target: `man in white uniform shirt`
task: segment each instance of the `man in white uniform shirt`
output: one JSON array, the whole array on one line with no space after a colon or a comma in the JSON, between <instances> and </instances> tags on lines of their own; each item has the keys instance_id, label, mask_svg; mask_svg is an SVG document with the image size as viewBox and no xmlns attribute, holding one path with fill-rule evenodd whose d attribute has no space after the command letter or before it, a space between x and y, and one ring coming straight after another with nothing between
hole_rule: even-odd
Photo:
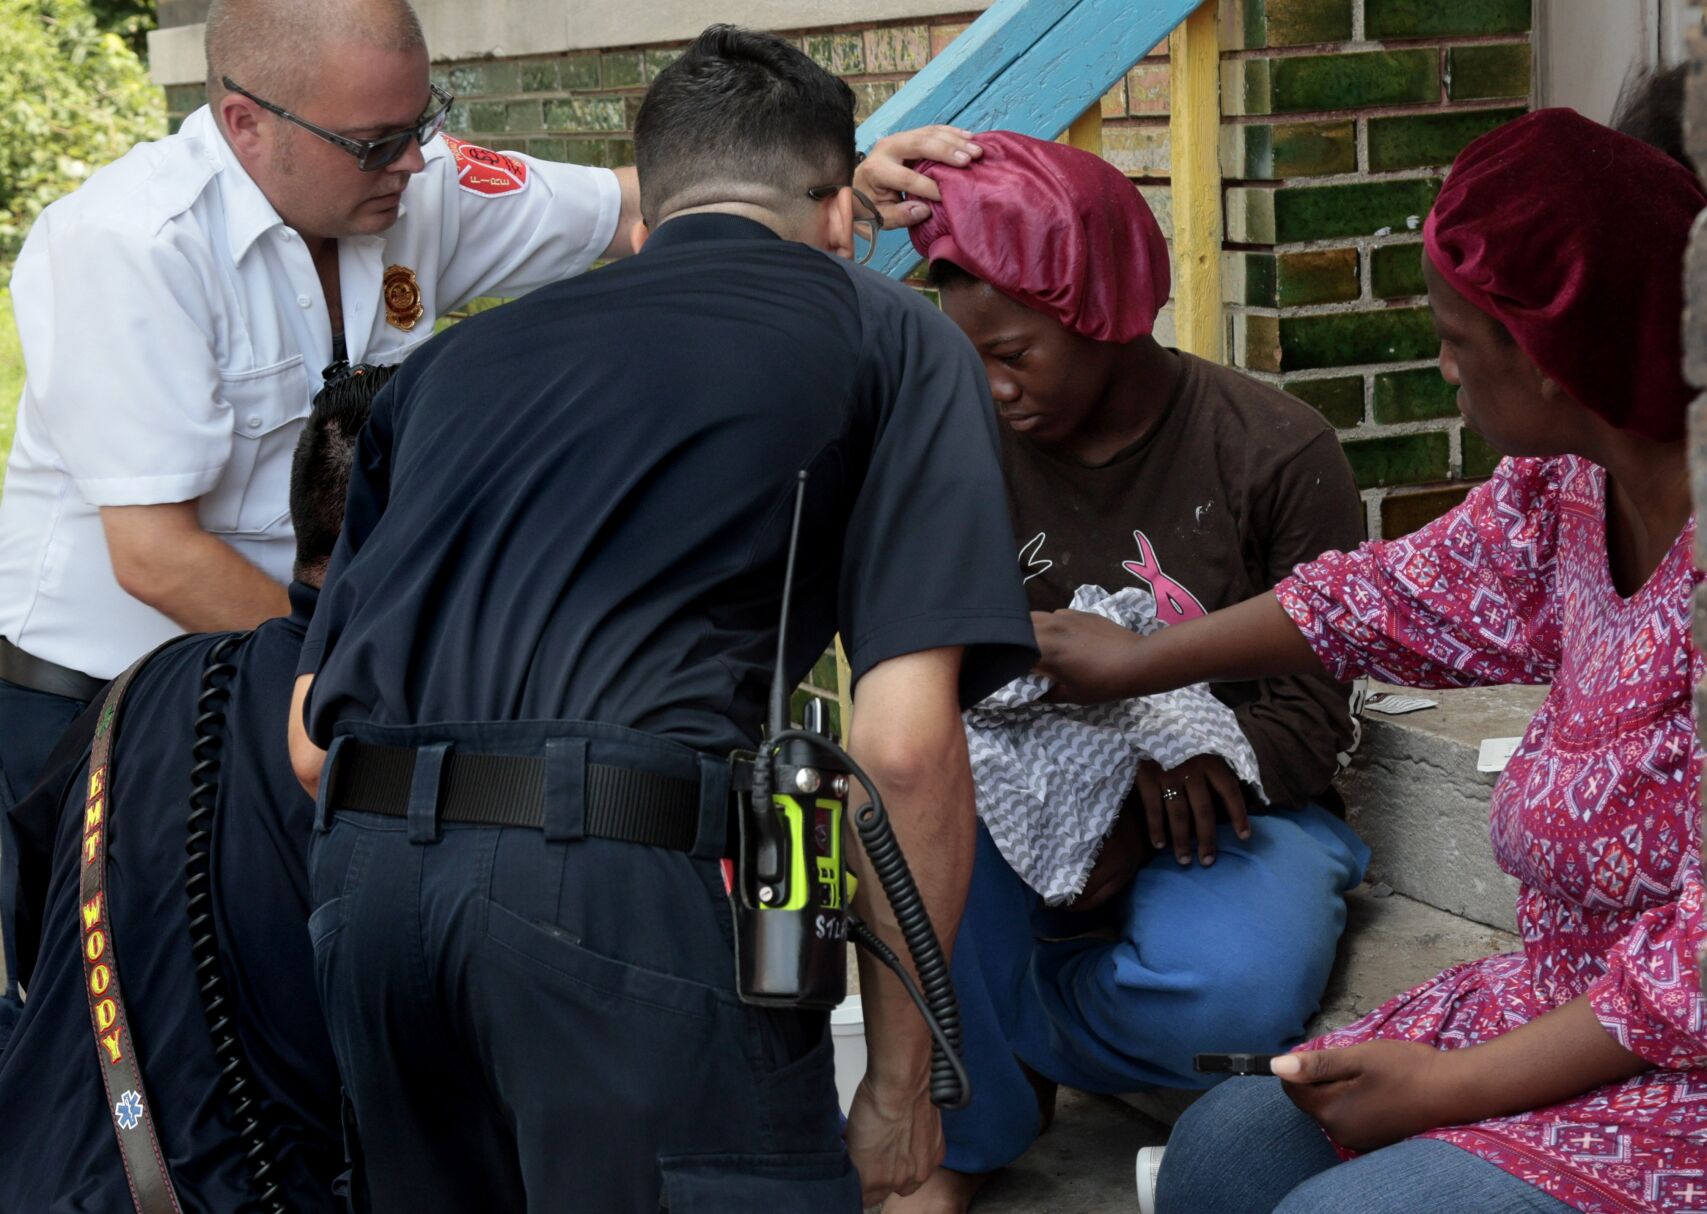
<instances>
[{"instance_id":1,"label":"man in white uniform shirt","mask_svg":"<svg viewBox=\"0 0 1707 1214\"><path fill-rule=\"evenodd\" d=\"M206 19L209 99L171 138L139 146L42 213L23 248L11 283L27 378L0 508L0 811L27 791L56 737L102 684L159 643L181 632L247 628L289 611L286 590L294 547L287 498L290 456L324 368L335 361L395 364L427 340L441 314L479 295L515 295L627 253L639 199L633 172L546 162L436 137L451 98L429 84L429 57L419 24L406 0L215 0ZM929 184L901 165L903 158L977 155L962 132L934 127L886 139L862 168L861 185L884 199L886 220L914 223L925 211L895 191ZM9 824L0 819L0 899L10 956L11 893L17 865ZM481 368L468 368L469 409L480 409ZM0 1045L10 1028L0 1006Z\"/></svg>"}]
</instances>

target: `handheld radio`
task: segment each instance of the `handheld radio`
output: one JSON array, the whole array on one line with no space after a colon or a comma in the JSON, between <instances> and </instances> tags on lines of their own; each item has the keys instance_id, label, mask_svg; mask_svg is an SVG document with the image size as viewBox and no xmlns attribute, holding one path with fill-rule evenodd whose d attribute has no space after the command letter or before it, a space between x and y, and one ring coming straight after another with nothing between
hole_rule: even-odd
<instances>
[{"instance_id":1,"label":"handheld radio","mask_svg":"<svg viewBox=\"0 0 1707 1214\"><path fill-rule=\"evenodd\" d=\"M786 641L807 474L801 470L797 483L765 740L756 753L734 755L736 786L740 793L738 849L730 892L735 914L737 990L742 1001L761 1006L829 1010L846 996L846 943L851 937L895 972L927 1023L933 1037L931 1099L942 1108L962 1108L970 1100L970 1083L959 1054L961 1038L957 1006L946 959L890 825L878 789L826 729L821 701L811 701L803 729L787 727ZM850 911L858 883L847 869L844 851L845 827L851 820L899 924L919 978L916 983L893 951ZM847 808L856 787L870 800L850 816Z\"/></svg>"},{"instance_id":2,"label":"handheld radio","mask_svg":"<svg viewBox=\"0 0 1707 1214\"><path fill-rule=\"evenodd\" d=\"M848 772L829 767L810 743L795 737L770 751L769 780L759 777L742 815L742 851L747 862L740 867L739 899L747 913L737 915L740 997L753 1004L830 1010L846 996L845 944L848 936L848 906L856 886L842 851L850 782ZM815 700L805 729L828 741L821 705ZM770 784L768 811L763 805L766 783Z\"/></svg>"}]
</instances>

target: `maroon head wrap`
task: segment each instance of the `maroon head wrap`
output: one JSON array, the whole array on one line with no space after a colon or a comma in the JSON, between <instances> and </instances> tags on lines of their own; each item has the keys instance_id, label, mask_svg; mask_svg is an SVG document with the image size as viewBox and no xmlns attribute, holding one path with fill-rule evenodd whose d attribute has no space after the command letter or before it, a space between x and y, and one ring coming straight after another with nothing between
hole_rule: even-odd
<instances>
[{"instance_id":1,"label":"maroon head wrap","mask_svg":"<svg viewBox=\"0 0 1707 1214\"><path fill-rule=\"evenodd\" d=\"M1690 390L1682 375L1682 284L1685 247L1694 217L1707 203L1707 191L1695 177L1661 152L1568 110L1555 108L1535 111L1474 140L1456 159L1424 227L1426 254L1445 280L1472 304L1501 322L1538 368L1580 403L1619 428L1664 441L1682 436Z\"/></svg>"},{"instance_id":2,"label":"maroon head wrap","mask_svg":"<svg viewBox=\"0 0 1707 1214\"><path fill-rule=\"evenodd\" d=\"M927 260L949 260L1023 305L1053 317L1072 330L1094 340L1121 343L1149 333L1170 289L1169 252L1158 224L1135 186L1117 169L1095 155L1064 145L1001 131L976 135L983 157L962 169L925 160L916 168L937 183L943 198L929 219L910 230L914 246Z\"/></svg>"}]
</instances>

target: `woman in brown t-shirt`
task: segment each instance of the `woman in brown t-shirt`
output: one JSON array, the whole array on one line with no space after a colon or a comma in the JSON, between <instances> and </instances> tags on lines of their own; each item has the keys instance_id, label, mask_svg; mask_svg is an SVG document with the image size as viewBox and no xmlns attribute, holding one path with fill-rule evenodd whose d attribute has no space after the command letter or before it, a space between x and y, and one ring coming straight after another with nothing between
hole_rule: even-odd
<instances>
[{"instance_id":1,"label":"woman in brown t-shirt","mask_svg":"<svg viewBox=\"0 0 1707 1214\"><path fill-rule=\"evenodd\" d=\"M1331 426L1306 406L1275 389L1157 343L1150 329L1168 294L1168 248L1138 191L1112 165L1072 148L1001 132L977 136L985 155L966 171L925 164L944 198L914 236L947 312L981 352L1003 427L1003 458L1022 574L1035 611L1065 607L1079 585L1147 588L1163 624L1185 621L1269 589L1300 562L1361 540L1360 500ZM1053 911L1017 876L983 826L953 963L975 1096L968 1110L945 1114L946 1162L918 1194L889 1203L893 1211L965 1209L984 1174L1022 1155L1040 1130L1055 1082L1098 1092L1209 1085L1190 1065L1195 1051L1279 1051L1298 1041L1321 996L1344 922L1343 894L1361 880L1369 852L1341 820L1329 783L1352 736L1347 687L1309 676L1214 686L1256 751L1266 805L1215 755L1200 755L1169 771L1148 760L1077 901Z\"/></svg>"}]
</instances>

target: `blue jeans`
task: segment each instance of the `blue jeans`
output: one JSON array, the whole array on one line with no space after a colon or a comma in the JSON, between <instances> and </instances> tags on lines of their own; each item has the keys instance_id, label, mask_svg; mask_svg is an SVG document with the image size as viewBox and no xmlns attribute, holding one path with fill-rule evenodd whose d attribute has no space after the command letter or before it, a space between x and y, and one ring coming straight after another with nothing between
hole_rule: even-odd
<instances>
[{"instance_id":1,"label":"blue jeans","mask_svg":"<svg viewBox=\"0 0 1707 1214\"><path fill-rule=\"evenodd\" d=\"M1342 1163L1316 1122L1287 1100L1278 1078L1231 1079L1193 1105L1177 1123L1164 1154L1157 1195L1160 1214L1422 1214L1437 1211L1461 1211L1479 1214L1565 1214L1572 1208L1475 1155L1439 1140L1413 1138Z\"/></svg>"},{"instance_id":2,"label":"blue jeans","mask_svg":"<svg viewBox=\"0 0 1707 1214\"><path fill-rule=\"evenodd\" d=\"M1202 1051L1277 1052L1299 1041L1321 998L1345 921L1344 894L1361 881L1370 852L1345 823L1317 806L1252 817L1253 838L1240 841L1228 825L1218 832L1218 861L1210 868L1179 866L1170 851L1156 856L1103 915L1051 911L1008 865L983 826L979 825L974 872L952 960L974 1097L968 1109L943 1114L947 1166L957 1171L990 1172L1022 1155L1038 1135L1037 1100L1021 1066L1078 1089L1112 1094L1147 1087L1204 1088L1215 1080L1193 1071L1193 1054ZM1083 935L1099 922L1114 930L1098 936Z\"/></svg>"},{"instance_id":3,"label":"blue jeans","mask_svg":"<svg viewBox=\"0 0 1707 1214\"><path fill-rule=\"evenodd\" d=\"M542 830L433 823L429 810L424 822L339 812L311 844L311 921L318 989L354 1114L362 1174L376 1214L410 1211L598 1211L603 1214L656 1214L663 1195L672 1211L805 1210L852 1214L860 1209L860 1185L841 1138L828 1014L751 1008L736 998L732 916L717 858L588 837L548 839ZM529 753L529 734L564 733L565 725L432 726L490 752ZM630 731L594 726L586 761L612 763L631 757L605 747ZM579 790L547 803L547 821L574 822Z\"/></svg>"},{"instance_id":4,"label":"blue jeans","mask_svg":"<svg viewBox=\"0 0 1707 1214\"><path fill-rule=\"evenodd\" d=\"M57 740L86 707L86 703L0 681L0 944L4 949L6 984L0 999L0 1050L5 1048L22 1010L17 979L17 951L15 935L16 899L18 895L18 841L9 817L10 808L28 792L40 774Z\"/></svg>"}]
</instances>

